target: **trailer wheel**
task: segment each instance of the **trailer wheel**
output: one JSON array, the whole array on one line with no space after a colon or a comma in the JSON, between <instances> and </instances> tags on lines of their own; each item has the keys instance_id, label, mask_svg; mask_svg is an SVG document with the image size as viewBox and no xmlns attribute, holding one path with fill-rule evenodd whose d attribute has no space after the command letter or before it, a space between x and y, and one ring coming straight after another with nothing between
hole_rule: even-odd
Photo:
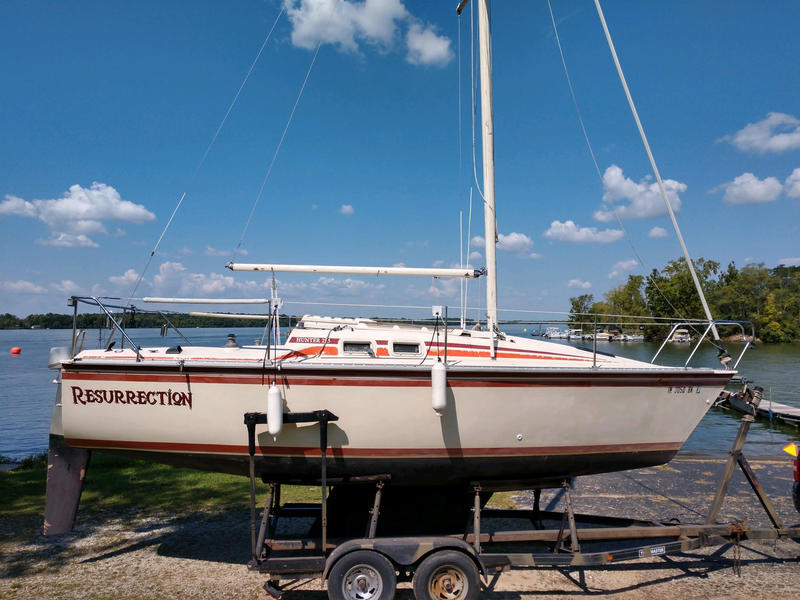
<instances>
[{"instance_id":1,"label":"trailer wheel","mask_svg":"<svg viewBox=\"0 0 800 600\"><path fill-rule=\"evenodd\" d=\"M328 595L330 600L392 600L396 589L396 574L393 566L384 556L376 552L367 550L358 550L345 555L334 564L330 571L328 582Z\"/></svg>"},{"instance_id":2,"label":"trailer wheel","mask_svg":"<svg viewBox=\"0 0 800 600\"><path fill-rule=\"evenodd\" d=\"M449 550L436 552L425 559L416 570L413 580L413 589L416 600L476 600L480 595L478 572L474 561L462 552Z\"/></svg>"}]
</instances>

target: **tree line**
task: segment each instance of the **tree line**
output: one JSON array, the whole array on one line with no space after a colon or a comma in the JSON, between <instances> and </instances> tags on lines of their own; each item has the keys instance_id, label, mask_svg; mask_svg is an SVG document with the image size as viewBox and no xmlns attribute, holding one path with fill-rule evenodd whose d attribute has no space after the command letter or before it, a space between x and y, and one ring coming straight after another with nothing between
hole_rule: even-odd
<instances>
[{"instance_id":1,"label":"tree line","mask_svg":"<svg viewBox=\"0 0 800 600\"><path fill-rule=\"evenodd\" d=\"M39 314L34 314L21 318L9 313L0 314L0 329L28 329L32 328L51 329L71 329L73 324L73 316L68 314L57 314L53 313ZM229 318L205 316L195 316L179 313L165 313L172 324L179 328L204 327L225 327L258 326L263 327L265 321L242 320L234 320ZM159 313L128 312L124 314L114 314L115 320L128 328L159 328L166 323L164 319ZM89 329L110 328L112 324L104 313L86 313L77 315L77 329ZM280 323L282 327L292 327L300 317L287 316L280 316Z\"/></svg>"},{"instance_id":2,"label":"tree line","mask_svg":"<svg viewBox=\"0 0 800 600\"><path fill-rule=\"evenodd\" d=\"M763 263L746 265L740 269L732 261L724 270L717 261L700 258L695 261L695 268L713 317L718 320L749 321L753 323L756 337L765 343L800 342L800 266L779 266L767 269ZM630 275L625 283L611 289L597 302L590 293L570 298L570 323L575 327L592 327L595 319L591 314L648 316L687 320L704 320L704 312L685 260L681 258L671 261L661 270L653 269L649 276ZM628 317L608 317L600 319L606 326L613 325L625 330L642 329L646 339L662 339L669 331L668 327L649 325L641 326L642 320ZM741 331L735 326L720 327L720 334L733 336Z\"/></svg>"}]
</instances>

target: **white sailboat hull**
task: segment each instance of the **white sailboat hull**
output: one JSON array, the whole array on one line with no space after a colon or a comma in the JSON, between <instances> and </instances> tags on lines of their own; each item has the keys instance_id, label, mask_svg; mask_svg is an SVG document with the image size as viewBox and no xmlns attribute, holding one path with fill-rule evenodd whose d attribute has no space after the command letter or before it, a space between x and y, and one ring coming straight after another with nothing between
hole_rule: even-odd
<instances>
[{"instance_id":1,"label":"white sailboat hull","mask_svg":"<svg viewBox=\"0 0 800 600\"><path fill-rule=\"evenodd\" d=\"M250 366L230 367L132 364L124 365L65 363L61 396L63 437L70 446L133 453L167 463L244 474L247 468L247 439L243 413L266 411L267 391L274 379L281 389L288 413L328 409L339 418L328 426L328 475L334 478L386 474L399 484L433 485L482 480L533 480L623 469L666 462L677 452L732 375L729 371L669 369L590 369L449 367L446 408L441 418L431 408L430 367L325 364L287 365L277 371ZM286 423L278 436L270 436L264 427L257 429L257 470L266 480L313 482L319 478L319 425Z\"/></svg>"}]
</instances>

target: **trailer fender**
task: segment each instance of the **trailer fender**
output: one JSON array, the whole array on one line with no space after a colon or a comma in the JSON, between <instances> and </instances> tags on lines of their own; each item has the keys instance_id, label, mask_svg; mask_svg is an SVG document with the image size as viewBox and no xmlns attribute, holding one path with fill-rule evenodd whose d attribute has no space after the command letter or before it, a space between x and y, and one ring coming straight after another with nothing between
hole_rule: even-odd
<instances>
[{"instance_id":1,"label":"trailer fender","mask_svg":"<svg viewBox=\"0 0 800 600\"><path fill-rule=\"evenodd\" d=\"M482 561L473 547L462 540L457 538L432 536L426 537L367 538L350 540L336 547L326 561L322 579L327 579L331 568L343 555L359 550L368 550L377 552L385 556L395 564L404 567L415 565L426 556L435 551L448 549L462 552L471 558L476 564L482 576L486 577L486 571Z\"/></svg>"}]
</instances>

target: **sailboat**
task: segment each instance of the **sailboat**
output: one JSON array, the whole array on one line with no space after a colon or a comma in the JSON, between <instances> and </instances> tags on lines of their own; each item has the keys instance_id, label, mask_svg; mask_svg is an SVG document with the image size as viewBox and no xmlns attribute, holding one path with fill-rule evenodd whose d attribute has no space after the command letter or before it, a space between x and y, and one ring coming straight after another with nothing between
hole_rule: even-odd
<instances>
[{"instance_id":1,"label":"sailboat","mask_svg":"<svg viewBox=\"0 0 800 600\"><path fill-rule=\"evenodd\" d=\"M363 318L303 317L281 342L275 335L267 344L239 345L233 340L224 347L173 346L90 349L53 356L51 366L61 372L51 432L51 467L48 478L49 533L71 526L89 451L102 450L179 466L247 475L248 448L243 414L267 411L267 425L258 429L255 441L255 474L267 482L318 483L321 452L319 425L292 421L292 414L326 410L337 419L327 424L327 475L339 485L379 474L396 486L465 487L476 481L485 487L525 488L584 474L607 472L667 463L677 452L735 373L732 369L666 367L576 347L502 333L498 321L490 34L487 0L479 1L483 177L485 205L485 269L432 269L228 263L230 270L267 273L300 272L400 276L486 278L486 321L479 330L451 326L441 309L434 308L432 325L409 325ZM277 318L277 302L269 310Z\"/></svg>"}]
</instances>

